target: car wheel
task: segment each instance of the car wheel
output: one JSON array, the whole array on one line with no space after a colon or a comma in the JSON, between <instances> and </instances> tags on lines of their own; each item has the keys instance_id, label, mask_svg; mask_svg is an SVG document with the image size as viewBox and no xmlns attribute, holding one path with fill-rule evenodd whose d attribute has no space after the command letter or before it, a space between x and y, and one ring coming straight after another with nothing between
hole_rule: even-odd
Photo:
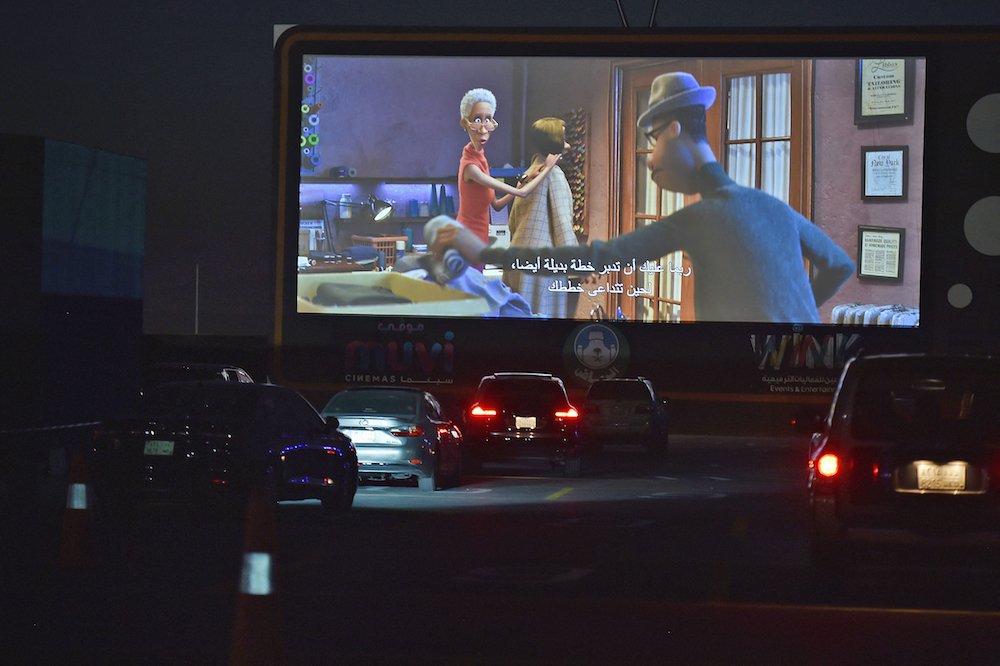
<instances>
[{"instance_id":1,"label":"car wheel","mask_svg":"<svg viewBox=\"0 0 1000 666\"><path fill-rule=\"evenodd\" d=\"M582 469L582 460L579 456L575 456L566 459L564 463L563 473L564 477L576 477L580 476Z\"/></svg>"},{"instance_id":2,"label":"car wheel","mask_svg":"<svg viewBox=\"0 0 1000 666\"><path fill-rule=\"evenodd\" d=\"M437 470L435 470L431 477L418 477L418 487L421 492L432 492L437 490Z\"/></svg>"},{"instance_id":3,"label":"car wheel","mask_svg":"<svg viewBox=\"0 0 1000 666\"><path fill-rule=\"evenodd\" d=\"M462 452L456 449L453 454L454 458L454 462L452 471L448 478L447 487L457 487L461 485L463 470L463 459Z\"/></svg>"}]
</instances>

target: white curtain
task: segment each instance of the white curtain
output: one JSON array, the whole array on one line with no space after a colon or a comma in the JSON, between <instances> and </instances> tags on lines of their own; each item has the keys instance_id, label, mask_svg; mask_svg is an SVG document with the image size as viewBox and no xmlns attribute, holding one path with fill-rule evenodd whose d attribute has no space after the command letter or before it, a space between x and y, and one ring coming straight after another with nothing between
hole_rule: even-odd
<instances>
[{"instance_id":1,"label":"white curtain","mask_svg":"<svg viewBox=\"0 0 1000 666\"><path fill-rule=\"evenodd\" d=\"M763 137L765 141L762 148L762 178L761 189L787 203L789 194L790 160L791 108L791 76L787 73L764 74L763 81Z\"/></svg>"},{"instance_id":2,"label":"white curtain","mask_svg":"<svg viewBox=\"0 0 1000 666\"><path fill-rule=\"evenodd\" d=\"M757 76L753 75L731 78L729 82L729 96L727 114L728 131L727 170L731 178L742 185L750 187L757 187L784 201L788 200L790 168L790 154L791 76L787 73L762 74L761 126L763 135L757 138ZM757 143L761 144L761 183L756 183Z\"/></svg>"},{"instance_id":3,"label":"white curtain","mask_svg":"<svg viewBox=\"0 0 1000 666\"><path fill-rule=\"evenodd\" d=\"M684 207L684 194L660 189L660 199L657 198L658 186L650 179L648 169L644 169L646 181L644 189L645 195L640 207L640 211L665 217ZM681 279L676 275L665 270L663 273L645 272L641 274L641 286L653 293L656 286L655 282L659 279L659 293L661 298L680 300L681 294ZM653 301L649 299L641 299L636 302L643 304L642 312L637 314L642 321L656 321L657 317L650 305ZM662 266L666 269L668 265L679 267L682 261L682 252L677 251L664 257L660 260ZM674 307L672 311L660 313L659 321L679 321L679 309Z\"/></svg>"},{"instance_id":4,"label":"white curtain","mask_svg":"<svg viewBox=\"0 0 1000 666\"><path fill-rule=\"evenodd\" d=\"M755 187L756 140L756 77L752 75L729 79L729 90L727 116L728 140L727 168L729 176L739 184L749 187Z\"/></svg>"}]
</instances>

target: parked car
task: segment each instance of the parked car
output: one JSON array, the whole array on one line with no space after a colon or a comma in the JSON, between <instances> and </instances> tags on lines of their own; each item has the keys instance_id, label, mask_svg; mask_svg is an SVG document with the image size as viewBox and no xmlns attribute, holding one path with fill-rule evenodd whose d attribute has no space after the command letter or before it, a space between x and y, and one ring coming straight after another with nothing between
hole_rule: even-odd
<instances>
[{"instance_id":1,"label":"parked car","mask_svg":"<svg viewBox=\"0 0 1000 666\"><path fill-rule=\"evenodd\" d=\"M251 375L243 368L233 365L213 363L161 362L154 364L147 368L144 374L144 385L148 386L165 383L184 381L202 381L215 380L245 383L254 383Z\"/></svg>"},{"instance_id":2,"label":"parked car","mask_svg":"<svg viewBox=\"0 0 1000 666\"><path fill-rule=\"evenodd\" d=\"M431 491L460 484L462 472L462 434L458 427L445 416L438 401L431 393L414 388L376 386L345 389L334 395L322 410L323 416L339 419L341 431L351 439L358 453L361 479L374 481L413 480L421 490Z\"/></svg>"},{"instance_id":3,"label":"parked car","mask_svg":"<svg viewBox=\"0 0 1000 666\"><path fill-rule=\"evenodd\" d=\"M578 410L570 403L562 379L551 374L527 372L498 372L482 377L471 403L464 413L467 457L473 465L478 466L485 462L518 460L529 461L543 461L561 468L566 476L578 476L581 470L581 443Z\"/></svg>"},{"instance_id":4,"label":"parked car","mask_svg":"<svg viewBox=\"0 0 1000 666\"><path fill-rule=\"evenodd\" d=\"M326 422L304 398L291 389L271 384L211 381L168 383L148 388L141 397L138 408L128 416L103 422L94 430L93 449L95 484L98 494L123 507L142 499L200 504L215 499L243 502L252 486L263 484L273 491L275 499L318 499L331 511L345 511L352 506L358 479L357 455L349 439L338 430L335 418Z\"/></svg>"},{"instance_id":5,"label":"parked car","mask_svg":"<svg viewBox=\"0 0 1000 666\"><path fill-rule=\"evenodd\" d=\"M668 414L666 401L658 398L653 382L643 377L606 379L594 382L588 389L583 407L582 432L589 445L599 448L606 443L636 443L642 445L648 452L665 453L668 445Z\"/></svg>"},{"instance_id":6,"label":"parked car","mask_svg":"<svg viewBox=\"0 0 1000 666\"><path fill-rule=\"evenodd\" d=\"M847 363L841 375L832 406L820 430L812 435L808 465L808 488L813 554L820 561L839 561L847 548L859 542L888 541L910 544L948 544L950 549L959 549L963 543L1000 538L1000 358L907 354L860 357Z\"/></svg>"}]
</instances>

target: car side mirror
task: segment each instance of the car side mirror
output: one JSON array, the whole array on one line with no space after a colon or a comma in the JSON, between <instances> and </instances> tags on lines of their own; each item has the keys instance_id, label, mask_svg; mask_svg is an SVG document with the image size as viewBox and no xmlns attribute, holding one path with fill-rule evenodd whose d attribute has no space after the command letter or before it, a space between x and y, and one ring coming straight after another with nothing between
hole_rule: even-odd
<instances>
[{"instance_id":1,"label":"car side mirror","mask_svg":"<svg viewBox=\"0 0 1000 666\"><path fill-rule=\"evenodd\" d=\"M339 419L336 417L331 415L324 417L329 430L334 431L338 429L340 424Z\"/></svg>"}]
</instances>

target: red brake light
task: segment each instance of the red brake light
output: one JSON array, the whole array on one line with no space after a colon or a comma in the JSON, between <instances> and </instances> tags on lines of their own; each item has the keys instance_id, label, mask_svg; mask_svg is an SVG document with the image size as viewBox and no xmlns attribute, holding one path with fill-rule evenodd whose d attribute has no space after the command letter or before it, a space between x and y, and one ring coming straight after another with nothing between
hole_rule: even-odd
<instances>
[{"instance_id":1,"label":"red brake light","mask_svg":"<svg viewBox=\"0 0 1000 666\"><path fill-rule=\"evenodd\" d=\"M475 417L497 416L497 411L494 409L481 407L479 404L475 404L470 411L470 414Z\"/></svg>"},{"instance_id":2,"label":"red brake light","mask_svg":"<svg viewBox=\"0 0 1000 666\"><path fill-rule=\"evenodd\" d=\"M578 418L579 414L577 410L573 406L569 406L567 410L563 411L556 411L554 415L558 418L566 418L573 419Z\"/></svg>"},{"instance_id":3,"label":"red brake light","mask_svg":"<svg viewBox=\"0 0 1000 666\"><path fill-rule=\"evenodd\" d=\"M818 474L826 478L833 478L839 473L839 459L834 453L826 453L819 457L815 465Z\"/></svg>"}]
</instances>

